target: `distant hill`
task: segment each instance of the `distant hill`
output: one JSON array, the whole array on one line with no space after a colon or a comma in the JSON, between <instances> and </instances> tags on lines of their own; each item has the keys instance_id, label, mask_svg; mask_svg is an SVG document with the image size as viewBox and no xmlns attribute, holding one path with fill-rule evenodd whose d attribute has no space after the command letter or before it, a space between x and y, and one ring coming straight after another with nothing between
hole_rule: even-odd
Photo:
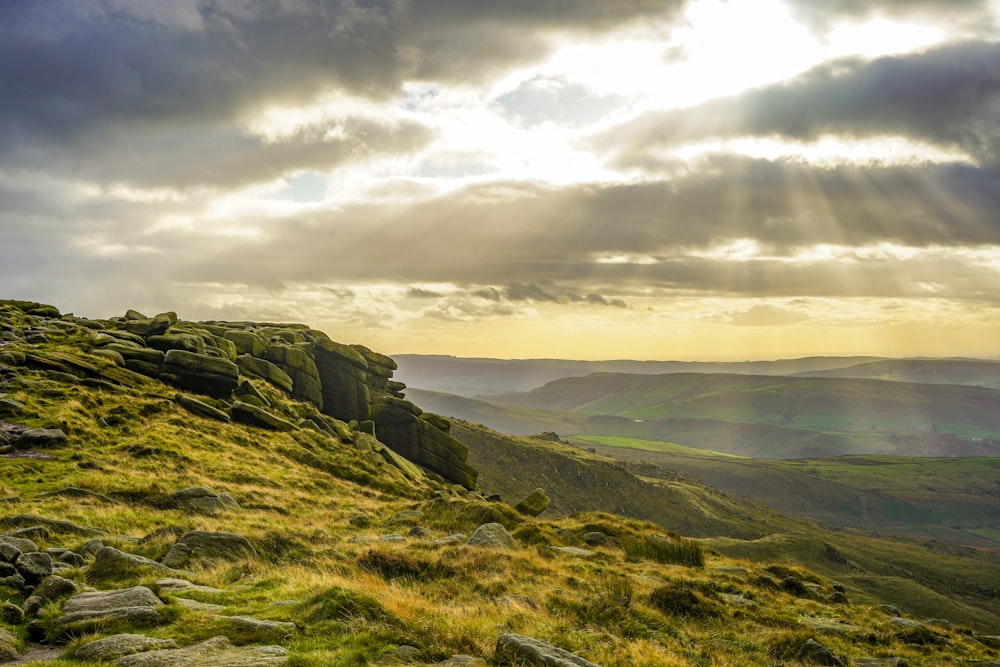
<instances>
[{"instance_id":1,"label":"distant hill","mask_svg":"<svg viewBox=\"0 0 1000 667\"><path fill-rule=\"evenodd\" d=\"M600 374L559 380L529 392L489 397L490 402L503 406L623 417L635 420L658 419L696 419L763 424L831 433L927 433L952 435L971 440L995 438L1000 432L1000 390L952 385L936 385L853 379L682 373L663 375Z\"/></svg>"},{"instance_id":2,"label":"distant hill","mask_svg":"<svg viewBox=\"0 0 1000 667\"><path fill-rule=\"evenodd\" d=\"M798 373L814 373L885 360L880 357L813 357L785 360L733 362L644 361L634 360L580 361L582 360L465 358L443 355L400 354L392 356L398 366L395 377L410 387L443 392L466 397L488 394L523 392L561 378L585 376L594 373L664 374L685 372L750 374L759 375L790 375Z\"/></svg>"},{"instance_id":3,"label":"distant hill","mask_svg":"<svg viewBox=\"0 0 1000 667\"><path fill-rule=\"evenodd\" d=\"M841 378L863 378L915 383L952 384L1000 388L1000 361L957 358L955 359L887 359L863 363L842 368L804 371L796 374L816 377Z\"/></svg>"}]
</instances>

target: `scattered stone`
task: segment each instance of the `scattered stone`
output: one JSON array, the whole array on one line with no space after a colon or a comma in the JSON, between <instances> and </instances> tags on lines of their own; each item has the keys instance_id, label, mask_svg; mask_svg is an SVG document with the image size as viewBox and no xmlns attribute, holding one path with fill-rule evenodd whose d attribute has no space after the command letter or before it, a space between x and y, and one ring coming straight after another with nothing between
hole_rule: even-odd
<instances>
[{"instance_id":1,"label":"scattered stone","mask_svg":"<svg viewBox=\"0 0 1000 667\"><path fill-rule=\"evenodd\" d=\"M102 540L96 538L89 540L80 547L80 552L86 556L94 557L104 545Z\"/></svg>"},{"instance_id":2,"label":"scattered stone","mask_svg":"<svg viewBox=\"0 0 1000 667\"><path fill-rule=\"evenodd\" d=\"M462 654L464 655L456 655L436 664L436 667L487 667L487 663L483 659Z\"/></svg>"},{"instance_id":3,"label":"scattered stone","mask_svg":"<svg viewBox=\"0 0 1000 667\"><path fill-rule=\"evenodd\" d=\"M594 664L565 650L539 640L519 634L505 633L497 641L495 654L498 659L504 659L526 667L598 667Z\"/></svg>"},{"instance_id":4,"label":"scattered stone","mask_svg":"<svg viewBox=\"0 0 1000 667\"><path fill-rule=\"evenodd\" d=\"M242 667L280 667L287 664L288 656L286 649L279 646L255 646L235 647L225 636L218 636L184 648L152 651L125 656L117 663L122 667L186 667L194 665L201 667L231 667L235 665Z\"/></svg>"},{"instance_id":5,"label":"scattered stone","mask_svg":"<svg viewBox=\"0 0 1000 667\"><path fill-rule=\"evenodd\" d=\"M91 499L110 504L117 504L117 501L105 495L77 487L66 487L61 489L39 493L36 497L41 498L55 496L68 497L80 499Z\"/></svg>"},{"instance_id":6,"label":"scattered stone","mask_svg":"<svg viewBox=\"0 0 1000 667\"><path fill-rule=\"evenodd\" d=\"M903 614L898 607L888 604L882 604L878 606L879 610L888 615L895 617L899 617Z\"/></svg>"},{"instance_id":7,"label":"scattered stone","mask_svg":"<svg viewBox=\"0 0 1000 667\"><path fill-rule=\"evenodd\" d=\"M69 521L53 519L27 514L20 514L0 520L0 525L8 527L19 527L41 525L46 527L54 532L87 536L105 535L106 531L96 528L79 525Z\"/></svg>"},{"instance_id":8,"label":"scattered stone","mask_svg":"<svg viewBox=\"0 0 1000 667\"><path fill-rule=\"evenodd\" d=\"M847 623L837 619L818 617L799 617L799 623L814 629L839 634L849 634L861 632L862 628Z\"/></svg>"},{"instance_id":9,"label":"scattered stone","mask_svg":"<svg viewBox=\"0 0 1000 667\"><path fill-rule=\"evenodd\" d=\"M861 658L854 658L853 663L855 667L905 667L906 662L902 659L894 657L876 658L863 657Z\"/></svg>"},{"instance_id":10,"label":"scattered stone","mask_svg":"<svg viewBox=\"0 0 1000 667\"><path fill-rule=\"evenodd\" d=\"M194 562L215 561L228 561L233 562L257 557L256 551L245 537L234 533L203 531L190 531L171 547L161 561L164 566L171 568L183 568Z\"/></svg>"},{"instance_id":11,"label":"scattered stone","mask_svg":"<svg viewBox=\"0 0 1000 667\"><path fill-rule=\"evenodd\" d=\"M68 440L66 435L61 429L34 428L22 430L15 438L12 444L15 448L20 450L42 448L40 449L61 447Z\"/></svg>"},{"instance_id":12,"label":"scattered stone","mask_svg":"<svg viewBox=\"0 0 1000 667\"><path fill-rule=\"evenodd\" d=\"M584 534L580 538L583 543L589 546L598 546L607 544L612 541L609 535L599 531L592 531Z\"/></svg>"},{"instance_id":13,"label":"scattered stone","mask_svg":"<svg viewBox=\"0 0 1000 667\"><path fill-rule=\"evenodd\" d=\"M295 624L290 622L276 621L259 619L241 616L220 616L216 617L228 621L235 627L243 630L273 635L276 638L285 638L293 635L297 632L297 628Z\"/></svg>"},{"instance_id":14,"label":"scattered stone","mask_svg":"<svg viewBox=\"0 0 1000 667\"><path fill-rule=\"evenodd\" d=\"M22 553L29 552L34 552L39 550L38 546L32 541L28 539L19 538L3 534L0 538L0 562L4 562L13 564Z\"/></svg>"},{"instance_id":15,"label":"scattered stone","mask_svg":"<svg viewBox=\"0 0 1000 667\"><path fill-rule=\"evenodd\" d=\"M720 598L729 603L738 606L751 607L756 606L756 602L738 594L722 593L718 593Z\"/></svg>"},{"instance_id":16,"label":"scattered stone","mask_svg":"<svg viewBox=\"0 0 1000 667\"><path fill-rule=\"evenodd\" d=\"M420 660L421 650L415 647L403 644L380 656L378 664L411 664Z\"/></svg>"},{"instance_id":17,"label":"scattered stone","mask_svg":"<svg viewBox=\"0 0 1000 667\"><path fill-rule=\"evenodd\" d=\"M922 625L919 622L909 619L902 617L897 616L889 619L889 623L904 629L916 627Z\"/></svg>"},{"instance_id":18,"label":"scattered stone","mask_svg":"<svg viewBox=\"0 0 1000 667\"><path fill-rule=\"evenodd\" d=\"M99 662L109 662L125 656L155 650L171 649L176 648L176 642L171 639L161 639L139 634L117 634L85 644L76 650L73 656L76 660Z\"/></svg>"},{"instance_id":19,"label":"scattered stone","mask_svg":"<svg viewBox=\"0 0 1000 667\"><path fill-rule=\"evenodd\" d=\"M205 487L192 487L176 491L169 497L182 509L211 513L229 510L241 510L240 505L227 493L218 494Z\"/></svg>"},{"instance_id":20,"label":"scattered stone","mask_svg":"<svg viewBox=\"0 0 1000 667\"><path fill-rule=\"evenodd\" d=\"M387 534L389 535L377 536L356 536L352 537L347 540L348 543L368 543L372 542L393 543L406 543L406 538L399 534Z\"/></svg>"},{"instance_id":21,"label":"scattered stone","mask_svg":"<svg viewBox=\"0 0 1000 667\"><path fill-rule=\"evenodd\" d=\"M488 523L480 526L476 529L466 542L466 546L475 547L493 548L511 550L517 549L518 546L512 535L508 532L504 526L498 523Z\"/></svg>"},{"instance_id":22,"label":"scattered stone","mask_svg":"<svg viewBox=\"0 0 1000 667\"><path fill-rule=\"evenodd\" d=\"M36 586L42 582L42 580L52 574L52 559L49 554L42 552L28 552L19 556L14 564L18 572L23 578L27 586Z\"/></svg>"},{"instance_id":23,"label":"scattered stone","mask_svg":"<svg viewBox=\"0 0 1000 667\"><path fill-rule=\"evenodd\" d=\"M551 501L542 488L537 488L530 493L515 505L515 510L527 516L538 516L547 508Z\"/></svg>"},{"instance_id":24,"label":"scattered stone","mask_svg":"<svg viewBox=\"0 0 1000 667\"><path fill-rule=\"evenodd\" d=\"M15 636L3 628L0 628L0 663L4 663L17 661L19 657L18 653L15 648L17 640Z\"/></svg>"},{"instance_id":25,"label":"scattered stone","mask_svg":"<svg viewBox=\"0 0 1000 667\"><path fill-rule=\"evenodd\" d=\"M8 625L19 625L24 622L25 615L22 608L6 600L0 607L0 621Z\"/></svg>"},{"instance_id":26,"label":"scattered stone","mask_svg":"<svg viewBox=\"0 0 1000 667\"><path fill-rule=\"evenodd\" d=\"M35 541L48 539L51 536L49 530L43 526L31 526L29 527L21 528L11 532L7 536Z\"/></svg>"},{"instance_id":27,"label":"scattered stone","mask_svg":"<svg viewBox=\"0 0 1000 667\"><path fill-rule=\"evenodd\" d=\"M5 398L0 398L0 415L9 416L15 416L21 414L24 410L26 406L22 403L13 399L4 397Z\"/></svg>"},{"instance_id":28,"label":"scattered stone","mask_svg":"<svg viewBox=\"0 0 1000 667\"><path fill-rule=\"evenodd\" d=\"M109 546L103 546L97 551L94 561L90 567L87 576L88 580L93 583L105 580L111 580L147 571L159 572L167 574L176 572L171 568L158 562L137 555L126 553Z\"/></svg>"},{"instance_id":29,"label":"scattered stone","mask_svg":"<svg viewBox=\"0 0 1000 667\"><path fill-rule=\"evenodd\" d=\"M177 597L174 597L173 600L178 604L186 608L196 611L210 613L215 613L224 610L226 606L217 604L207 603L189 599Z\"/></svg>"},{"instance_id":30,"label":"scattered stone","mask_svg":"<svg viewBox=\"0 0 1000 667\"><path fill-rule=\"evenodd\" d=\"M427 529L420 526L413 526L408 532L408 536L412 538L419 539L425 539L431 537L432 533Z\"/></svg>"},{"instance_id":31,"label":"scattered stone","mask_svg":"<svg viewBox=\"0 0 1000 667\"><path fill-rule=\"evenodd\" d=\"M388 520L388 524L404 524L415 525L423 519L424 513L418 510L406 510L397 513Z\"/></svg>"},{"instance_id":32,"label":"scattered stone","mask_svg":"<svg viewBox=\"0 0 1000 667\"><path fill-rule=\"evenodd\" d=\"M264 409L242 401L234 401L230 408L230 415L233 421L253 426L284 432L296 430L296 426L290 422Z\"/></svg>"},{"instance_id":33,"label":"scattered stone","mask_svg":"<svg viewBox=\"0 0 1000 667\"><path fill-rule=\"evenodd\" d=\"M358 514L350 517L348 521L350 525L360 528L366 528L370 526L372 522L371 517L365 514Z\"/></svg>"},{"instance_id":34,"label":"scattered stone","mask_svg":"<svg viewBox=\"0 0 1000 667\"><path fill-rule=\"evenodd\" d=\"M155 582L160 591L173 593L188 592L210 595L216 595L225 592L220 589L208 586L198 585L184 579L172 578L160 578Z\"/></svg>"},{"instance_id":35,"label":"scattered stone","mask_svg":"<svg viewBox=\"0 0 1000 667\"><path fill-rule=\"evenodd\" d=\"M38 585L24 603L23 608L24 614L29 617L35 617L44 606L50 602L64 598L74 594L78 591L76 584L72 581L56 575L48 577Z\"/></svg>"},{"instance_id":36,"label":"scattered stone","mask_svg":"<svg viewBox=\"0 0 1000 667\"><path fill-rule=\"evenodd\" d=\"M798 660L811 664L826 665L834 667L844 667L844 663L839 660L831 651L821 644L812 639L808 639L800 648L797 655Z\"/></svg>"}]
</instances>

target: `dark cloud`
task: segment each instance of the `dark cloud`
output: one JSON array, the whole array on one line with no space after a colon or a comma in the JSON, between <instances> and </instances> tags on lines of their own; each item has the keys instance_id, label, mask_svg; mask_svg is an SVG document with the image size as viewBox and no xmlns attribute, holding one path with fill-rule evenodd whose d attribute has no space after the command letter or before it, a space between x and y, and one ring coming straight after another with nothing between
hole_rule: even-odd
<instances>
[{"instance_id":1,"label":"dark cloud","mask_svg":"<svg viewBox=\"0 0 1000 667\"><path fill-rule=\"evenodd\" d=\"M982 21L989 16L987 2L982 0L789 0L789 5L797 16L819 30L825 30L838 19L862 19L874 16L888 16L898 19L923 19L932 18L938 22L949 21L970 24L974 21L979 21L984 30L989 27L982 25Z\"/></svg>"},{"instance_id":2,"label":"dark cloud","mask_svg":"<svg viewBox=\"0 0 1000 667\"><path fill-rule=\"evenodd\" d=\"M420 288L411 287L407 292L406 297L416 299L436 299L444 296L442 294L437 292Z\"/></svg>"},{"instance_id":3,"label":"dark cloud","mask_svg":"<svg viewBox=\"0 0 1000 667\"><path fill-rule=\"evenodd\" d=\"M952 45L925 53L879 59L872 62L850 61L823 65L792 81L673 112L647 112L632 122L607 132L597 142L627 166L649 166L651 148L719 137L776 136L809 141L825 134L859 138L881 135L901 135L933 144L961 149L986 165L1000 166L1000 42Z\"/></svg>"},{"instance_id":4,"label":"dark cloud","mask_svg":"<svg viewBox=\"0 0 1000 667\"><path fill-rule=\"evenodd\" d=\"M552 30L602 31L649 16L673 12L680 4L632 0L610 3L593 0L550 0L543 2L358 2L346 0L244 3L231 1L173 3L55 0L32 2L3 3L0 30L0 163L79 170L87 175L147 183L160 171L167 185L207 178L208 183L230 184L237 176L219 176L228 171L251 179L247 162L272 163L271 173L289 164L319 167L339 163L345 154L410 148L421 139L418 127L376 128L356 120L346 128L345 142L326 142L310 136L267 146L232 129L254 111L274 104L297 105L338 90L376 98L398 93L404 79L468 83L541 55L549 49ZM129 177L138 166L141 177Z\"/></svg>"}]
</instances>

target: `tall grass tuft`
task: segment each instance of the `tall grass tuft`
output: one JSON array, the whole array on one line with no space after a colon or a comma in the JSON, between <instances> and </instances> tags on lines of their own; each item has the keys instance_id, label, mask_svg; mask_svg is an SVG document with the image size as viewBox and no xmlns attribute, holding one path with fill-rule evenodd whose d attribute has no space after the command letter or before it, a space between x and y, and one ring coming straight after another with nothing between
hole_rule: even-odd
<instances>
[{"instance_id":1,"label":"tall grass tuft","mask_svg":"<svg viewBox=\"0 0 1000 667\"><path fill-rule=\"evenodd\" d=\"M622 547L628 561L650 560L666 564L677 564L692 567L704 567L705 562L704 551L701 545L695 541L682 538L670 539L658 536L647 536L640 538L623 540Z\"/></svg>"}]
</instances>

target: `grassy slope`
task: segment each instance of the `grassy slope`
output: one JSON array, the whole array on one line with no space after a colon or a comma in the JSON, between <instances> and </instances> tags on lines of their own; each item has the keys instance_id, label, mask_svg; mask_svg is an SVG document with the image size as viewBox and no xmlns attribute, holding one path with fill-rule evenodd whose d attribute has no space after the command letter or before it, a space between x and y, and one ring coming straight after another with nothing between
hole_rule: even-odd
<instances>
[{"instance_id":1,"label":"grassy slope","mask_svg":"<svg viewBox=\"0 0 1000 667\"><path fill-rule=\"evenodd\" d=\"M802 565L832 577L860 577L859 581L877 582L880 591L885 577L913 576L915 584L890 600L904 608L922 608L936 597L961 592L964 621L990 625L998 622L994 614L1000 613L1000 589L985 593L979 589L1000 575L1000 564L989 554L931 543L887 538L782 515L763 506L718 491L655 465L628 466L601 456L542 440L504 436L479 426L459 423L452 430L470 449L470 460L479 467L482 487L515 499L528 492L535 480L543 479L555 513L609 507L625 515L648 520L686 535L705 537L705 543L722 553L738 558ZM712 465L731 458L708 460ZM748 470L759 477L760 467ZM993 613L980 611L979 605L991 609ZM791 494L796 491L785 486L784 493ZM802 491L810 482L800 481Z\"/></svg>"},{"instance_id":2,"label":"grassy slope","mask_svg":"<svg viewBox=\"0 0 1000 667\"><path fill-rule=\"evenodd\" d=\"M804 371L797 374L815 377L842 378L864 378L903 382L942 384L954 384L1000 388L1000 361L977 359L887 359L868 362L836 369Z\"/></svg>"},{"instance_id":3,"label":"grassy slope","mask_svg":"<svg viewBox=\"0 0 1000 667\"><path fill-rule=\"evenodd\" d=\"M891 624L858 592L860 604L830 604L793 595L775 585L770 556L760 561L727 557L769 538L735 539L708 556L704 569L625 558L621 545L678 525L758 527L787 534L806 526L684 480L629 476L623 465L591 455L580 458L571 448L515 441L479 429L482 437L508 444L505 476L484 469L485 478L526 489L576 478L568 504L610 496L628 500L642 490L675 516L660 526L600 513L538 520L520 518L507 506L476 501L439 482L411 483L376 459L330 437L311 432L277 433L193 417L170 400L175 390L154 382L132 389L100 390L40 372L17 369L17 377L1 390L28 407L15 420L29 426L66 428L70 440L46 459L3 458L2 514L27 513L104 528L110 545L153 558L160 557L181 532L194 528L244 533L258 549L260 558L195 569L192 580L226 589L215 601L225 606L224 613L296 622L300 631L278 639L239 632L207 613L172 605L164 625L141 630L185 644L224 633L237 643L281 643L291 652L290 666L367 665L401 643L416 646L428 664L458 653L478 655L495 664L492 647L501 632L518 632L546 639L608 667L632 665L771 665L785 661L806 638L815 637L843 658L892 654L912 665L938 665L954 660L996 659L1000 653L968 637L969 629L933 630L933 636L951 643L925 646ZM963 604L973 575L984 581L998 581L997 564L941 553L933 576L921 568L928 559L919 545L861 542L900 575L906 570L935 587L943 576L955 592L952 620L996 633L996 620ZM490 552L410 540L405 545L350 543L352 537L407 531L391 517L410 508L424 512L420 523L436 536L471 530L484 521L500 521L513 530L522 547L514 552ZM194 484L232 493L244 511L210 515L186 513L171 505L167 493ZM664 585L691 592L706 615L691 616L657 610L650 594ZM552 546L580 544L579 535L595 528L615 539L586 559L558 553ZM864 629L862 634L846 635L806 629L801 617L835 617ZM826 592L834 581L863 576L883 583L881 571L861 562L857 568L822 570ZM42 494L71 486L106 495L113 502ZM405 563L425 573L394 579L379 563ZM86 538L54 534L39 545L78 547ZM803 563L809 555L804 547L776 553L775 560ZM749 609L724 602L721 593L740 594L757 604ZM497 603L498 596L525 594L536 606ZM371 516L372 528L356 528L348 520L359 512ZM83 642L121 629L108 627L69 643L68 651ZM112 583L156 585L151 575ZM913 584L913 600L931 595L925 585ZM747 571L738 576L714 568L735 566ZM65 575L84 583L85 568ZM21 602L10 589L0 589L0 596ZM45 664L86 665L68 659Z\"/></svg>"},{"instance_id":4,"label":"grassy slope","mask_svg":"<svg viewBox=\"0 0 1000 667\"><path fill-rule=\"evenodd\" d=\"M1000 469L1000 459L965 458L941 459L860 456L789 461L739 459L670 445L626 438L595 436L574 436L572 442L622 460L645 461L683 472L698 480L789 513L816 518L851 527L915 535L987 549L1000 550L1000 488L996 482Z\"/></svg>"}]
</instances>

